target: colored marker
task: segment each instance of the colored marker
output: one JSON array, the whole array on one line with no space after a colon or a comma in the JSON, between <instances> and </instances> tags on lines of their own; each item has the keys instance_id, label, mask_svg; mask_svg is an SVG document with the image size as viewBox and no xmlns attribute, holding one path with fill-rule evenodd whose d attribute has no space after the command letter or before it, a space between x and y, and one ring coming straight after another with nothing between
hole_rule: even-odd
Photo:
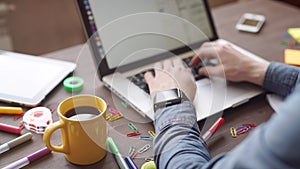
<instances>
[{"instance_id":1,"label":"colored marker","mask_svg":"<svg viewBox=\"0 0 300 169\"><path fill-rule=\"evenodd\" d=\"M205 141L206 141L219 129L224 122L224 118L219 118L209 129L208 131L204 133L202 137L204 140Z\"/></svg>"},{"instance_id":2,"label":"colored marker","mask_svg":"<svg viewBox=\"0 0 300 169\"><path fill-rule=\"evenodd\" d=\"M126 163L119 151L118 147L116 145L111 137L108 137L107 140L107 142L113 154L114 154L118 164L121 169L129 169L129 168Z\"/></svg>"},{"instance_id":3,"label":"colored marker","mask_svg":"<svg viewBox=\"0 0 300 169\"><path fill-rule=\"evenodd\" d=\"M130 157L125 157L125 160L129 168L130 169L138 169L138 168L134 162Z\"/></svg>"},{"instance_id":4,"label":"colored marker","mask_svg":"<svg viewBox=\"0 0 300 169\"><path fill-rule=\"evenodd\" d=\"M51 153L51 149L50 151L47 147L44 148L39 150L31 154L30 155L19 160L14 162L7 166L1 169L18 169L23 167L41 158L46 155Z\"/></svg>"},{"instance_id":5,"label":"colored marker","mask_svg":"<svg viewBox=\"0 0 300 169\"><path fill-rule=\"evenodd\" d=\"M22 127L16 127L14 126L1 123L0 124L0 131L5 131L10 133L19 134L20 136L22 129Z\"/></svg>"},{"instance_id":6,"label":"colored marker","mask_svg":"<svg viewBox=\"0 0 300 169\"><path fill-rule=\"evenodd\" d=\"M20 136L8 142L1 145L0 146L0 154L1 154L13 148L14 147L23 143L30 140L32 138L32 134L31 133L27 133L25 134Z\"/></svg>"},{"instance_id":7,"label":"colored marker","mask_svg":"<svg viewBox=\"0 0 300 169\"><path fill-rule=\"evenodd\" d=\"M0 106L0 114L15 114L19 115L23 113L23 109L20 107L4 107Z\"/></svg>"}]
</instances>

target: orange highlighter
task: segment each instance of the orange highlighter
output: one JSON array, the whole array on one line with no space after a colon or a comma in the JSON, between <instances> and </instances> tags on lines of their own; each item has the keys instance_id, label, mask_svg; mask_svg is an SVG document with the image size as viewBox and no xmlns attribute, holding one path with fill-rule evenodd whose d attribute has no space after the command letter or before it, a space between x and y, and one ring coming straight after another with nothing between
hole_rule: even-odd
<instances>
[{"instance_id":1,"label":"orange highlighter","mask_svg":"<svg viewBox=\"0 0 300 169\"><path fill-rule=\"evenodd\" d=\"M0 106L0 114L10 114L19 115L23 113L23 109L20 107L4 107Z\"/></svg>"}]
</instances>

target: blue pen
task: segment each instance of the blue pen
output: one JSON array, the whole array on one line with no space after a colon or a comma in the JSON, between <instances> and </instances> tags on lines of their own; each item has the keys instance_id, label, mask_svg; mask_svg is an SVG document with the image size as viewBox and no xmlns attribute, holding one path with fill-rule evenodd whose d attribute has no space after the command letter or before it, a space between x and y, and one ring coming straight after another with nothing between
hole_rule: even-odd
<instances>
[{"instance_id":1,"label":"blue pen","mask_svg":"<svg viewBox=\"0 0 300 169\"><path fill-rule=\"evenodd\" d=\"M125 157L125 160L129 168L130 169L138 169L138 168L134 162L130 157Z\"/></svg>"},{"instance_id":2,"label":"blue pen","mask_svg":"<svg viewBox=\"0 0 300 169\"><path fill-rule=\"evenodd\" d=\"M118 148L111 137L108 137L107 140L107 142L112 152L115 156L116 160L118 164L121 169L129 169L125 161L120 153Z\"/></svg>"}]
</instances>

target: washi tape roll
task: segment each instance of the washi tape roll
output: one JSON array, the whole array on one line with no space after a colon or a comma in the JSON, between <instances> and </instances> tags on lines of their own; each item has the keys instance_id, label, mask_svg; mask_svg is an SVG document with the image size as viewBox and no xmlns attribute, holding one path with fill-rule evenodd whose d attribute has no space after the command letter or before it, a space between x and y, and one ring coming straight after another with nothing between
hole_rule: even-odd
<instances>
[{"instance_id":1,"label":"washi tape roll","mask_svg":"<svg viewBox=\"0 0 300 169\"><path fill-rule=\"evenodd\" d=\"M66 78L63 82L64 88L67 91L72 92L76 92L82 90L84 82L84 80L82 78L74 76Z\"/></svg>"}]
</instances>

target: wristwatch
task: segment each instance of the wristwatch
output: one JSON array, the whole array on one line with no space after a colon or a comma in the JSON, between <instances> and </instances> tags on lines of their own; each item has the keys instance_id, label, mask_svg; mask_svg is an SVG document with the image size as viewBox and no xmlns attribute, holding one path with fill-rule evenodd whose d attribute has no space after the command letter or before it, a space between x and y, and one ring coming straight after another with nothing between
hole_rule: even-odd
<instances>
[{"instance_id":1,"label":"wristwatch","mask_svg":"<svg viewBox=\"0 0 300 169\"><path fill-rule=\"evenodd\" d=\"M153 102L154 110L155 113L158 109L167 107L173 105L179 104L183 102L183 101L187 101L189 100L183 92L178 88L173 88L175 89L164 90L166 91L160 91L155 94Z\"/></svg>"}]
</instances>

